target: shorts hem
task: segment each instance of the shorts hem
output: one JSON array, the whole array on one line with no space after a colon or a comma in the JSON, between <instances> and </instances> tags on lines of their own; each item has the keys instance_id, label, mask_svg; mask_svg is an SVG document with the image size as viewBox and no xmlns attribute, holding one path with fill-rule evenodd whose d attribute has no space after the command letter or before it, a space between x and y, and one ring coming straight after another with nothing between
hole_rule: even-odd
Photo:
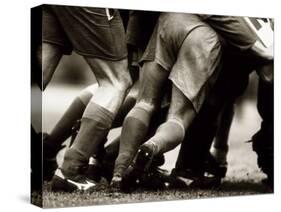
<instances>
[{"instance_id":1,"label":"shorts hem","mask_svg":"<svg viewBox=\"0 0 281 212\"><path fill-rule=\"evenodd\" d=\"M199 113L200 109L200 105L196 105L187 94L188 93L184 92L183 91L179 85L174 81L176 80L173 80L173 79L169 77L169 79L173 84L174 85L181 91L184 95L192 104L193 108L196 113Z\"/></svg>"},{"instance_id":2,"label":"shorts hem","mask_svg":"<svg viewBox=\"0 0 281 212\"><path fill-rule=\"evenodd\" d=\"M168 65L168 63L163 62L163 61L156 56L155 55L154 61L164 69L169 72L171 72L172 67Z\"/></svg>"},{"instance_id":3,"label":"shorts hem","mask_svg":"<svg viewBox=\"0 0 281 212\"><path fill-rule=\"evenodd\" d=\"M54 41L46 39L44 39L43 38L42 43L46 42L44 43L52 44L57 46L62 47L63 51L63 54L68 55L70 55L71 54L73 49L71 48L66 47L65 45L59 42Z\"/></svg>"},{"instance_id":4,"label":"shorts hem","mask_svg":"<svg viewBox=\"0 0 281 212\"><path fill-rule=\"evenodd\" d=\"M127 54L123 56L119 57L103 56L96 54L87 53L83 52L80 51L75 49L74 51L78 54L85 57L97 58L105 60L114 61L120 61L127 58L128 55Z\"/></svg>"}]
</instances>

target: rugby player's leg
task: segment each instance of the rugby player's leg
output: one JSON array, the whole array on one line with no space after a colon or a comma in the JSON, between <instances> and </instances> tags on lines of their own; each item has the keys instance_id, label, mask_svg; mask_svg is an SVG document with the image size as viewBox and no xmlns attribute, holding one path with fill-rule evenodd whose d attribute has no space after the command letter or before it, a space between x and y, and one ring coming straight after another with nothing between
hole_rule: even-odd
<instances>
[{"instance_id":1,"label":"rugby player's leg","mask_svg":"<svg viewBox=\"0 0 281 212\"><path fill-rule=\"evenodd\" d=\"M98 84L94 84L89 86L81 91L79 95L74 99L66 111L55 126L51 132L48 136L48 143L55 147L59 147L72 133L72 129L76 122L80 120L87 105L92 97L96 92L98 88ZM113 128L120 127L126 115L134 105L136 101L137 91L137 84L136 82L126 97L121 107L116 116L112 125Z\"/></svg>"},{"instance_id":2,"label":"rugby player's leg","mask_svg":"<svg viewBox=\"0 0 281 212\"><path fill-rule=\"evenodd\" d=\"M121 127L126 116L134 106L135 106L138 95L139 89L139 81L136 81L133 85L125 99L114 120L112 125L112 129L113 128Z\"/></svg>"},{"instance_id":3,"label":"rugby player's leg","mask_svg":"<svg viewBox=\"0 0 281 212\"><path fill-rule=\"evenodd\" d=\"M189 129L189 132L182 143L175 167L175 172L183 172L187 171L201 175L205 170L204 162L208 159L209 151L214 138L215 138L218 127L217 121L226 103L234 102L238 96L242 95L248 83L248 74L249 72L247 64L240 60L242 59L236 55L226 54L231 52L224 52L223 59L224 64L217 80L212 90L207 97L200 111ZM233 58L237 58L235 63L233 62Z\"/></svg>"},{"instance_id":4,"label":"rugby player's leg","mask_svg":"<svg viewBox=\"0 0 281 212\"><path fill-rule=\"evenodd\" d=\"M92 158L91 157L88 169L87 174L90 179L95 179L93 180L98 181L102 177L106 178L108 182L110 182L112 178L114 166L114 163L117 157L119 148L120 140L120 136L118 136L112 141L104 146L104 148L102 152L102 155L98 155L97 158ZM91 163L91 159L93 160L93 163Z\"/></svg>"},{"instance_id":5,"label":"rugby player's leg","mask_svg":"<svg viewBox=\"0 0 281 212\"><path fill-rule=\"evenodd\" d=\"M111 141L105 145L104 152L104 154L100 160L102 169L102 176L106 178L109 181L111 181L113 173L114 165L114 163L118 155L119 146L120 142L120 136ZM165 105L164 107L161 107L161 109L155 113L151 119L151 121L147 135L147 139L154 135L159 125L165 121L166 120L167 112L168 114L169 105ZM152 162L152 167L156 168L154 170L158 169L155 167L158 167L164 164L165 160L164 156L165 155L161 154L156 156ZM90 170L90 165L89 168Z\"/></svg>"},{"instance_id":6,"label":"rugby player's leg","mask_svg":"<svg viewBox=\"0 0 281 212\"><path fill-rule=\"evenodd\" d=\"M57 166L56 160L55 159L57 154L62 147L62 143L68 138L72 135L72 139L74 139L81 125L78 122L81 118L84 111L87 105L98 87L98 85L94 84L82 90L78 96L74 99L69 107L58 122L53 129L50 134L45 134L44 139L45 155L45 159L44 168L45 166L44 176L46 175L48 179L53 176L53 173ZM136 100L138 83L136 82L130 91L121 107L116 116L112 125L113 128L119 127L121 126L125 116L134 105ZM117 144L113 141L108 145L107 149L110 149L109 153L102 145L100 148L99 154L95 156L98 161L96 162L103 161L102 157L105 155L110 158L114 157L115 159L118 152L119 144L119 139ZM93 169L93 167L89 167L89 169ZM92 173L90 176L94 175ZM91 159L90 162L91 165Z\"/></svg>"},{"instance_id":7,"label":"rugby player's leg","mask_svg":"<svg viewBox=\"0 0 281 212\"><path fill-rule=\"evenodd\" d=\"M206 171L214 175L219 176L222 178L225 177L227 170L227 156L229 147L228 146L228 141L230 129L234 115L234 103L232 101L225 103L225 104L219 116L217 121L216 134L214 135L214 139L212 147L211 147L209 156L206 159L206 168L205 172Z\"/></svg>"},{"instance_id":8,"label":"rugby player's leg","mask_svg":"<svg viewBox=\"0 0 281 212\"><path fill-rule=\"evenodd\" d=\"M64 160L60 169L53 178L52 183L53 190L65 190L69 191L78 190L88 190L94 187L95 183L88 183L86 173L90 156L97 153L106 140L106 137L118 110L123 102L128 90L131 85L131 80L128 69L127 54L124 29L118 11L101 8L92 8L59 6L52 6L51 8L60 22L75 51L83 56L90 67L95 76L99 86L87 105L82 116L80 129L71 147L65 153ZM78 185L76 182L82 183L82 187ZM65 179L71 179L73 183ZM113 17L109 14L113 12ZM75 28L71 23L75 23Z\"/></svg>"},{"instance_id":9,"label":"rugby player's leg","mask_svg":"<svg viewBox=\"0 0 281 212\"><path fill-rule=\"evenodd\" d=\"M87 175L90 179L95 179L93 180L98 181L102 178L100 177L104 177L109 181L111 180L114 166L114 163L117 157L119 148L120 140L120 136L119 136L113 140L109 142L105 145L101 145L98 154L94 154L90 159L88 168ZM135 104L138 92L138 82L135 82L129 93L126 97L113 122L112 127L113 128L121 127L125 117L129 112ZM101 142L104 143L106 142Z\"/></svg>"},{"instance_id":10,"label":"rugby player's leg","mask_svg":"<svg viewBox=\"0 0 281 212\"><path fill-rule=\"evenodd\" d=\"M84 112L81 121L81 126L77 136L71 148L66 152L62 166L62 169L66 175L75 177L75 176L81 167L88 163L90 156L99 152L99 148L106 139L105 139L111 127L113 121L127 93L128 88L131 86L131 79L128 72L127 65L127 58L119 61L107 61L95 58L85 58L86 60L95 74L99 86L95 94L91 99Z\"/></svg>"},{"instance_id":11,"label":"rugby player's leg","mask_svg":"<svg viewBox=\"0 0 281 212\"><path fill-rule=\"evenodd\" d=\"M98 86L99 85L95 84L83 89L80 93L72 102L66 111L60 119L47 137L45 142L56 149L60 149L61 148L61 144L72 134L72 129L76 122L81 119L83 113L89 101L95 92ZM56 155L58 151L54 151L53 154Z\"/></svg>"},{"instance_id":12,"label":"rugby player's leg","mask_svg":"<svg viewBox=\"0 0 281 212\"><path fill-rule=\"evenodd\" d=\"M196 115L196 111L193 107L193 105L181 91L173 84L172 93L171 104L169 110L166 122L165 122L159 126L154 136L142 145L140 147L137 154L136 159L133 164L133 167L137 170L146 172L150 169L151 163L153 159L156 155L165 153L173 149L182 142L185 136L185 132L188 127Z\"/></svg>"},{"instance_id":13,"label":"rugby player's leg","mask_svg":"<svg viewBox=\"0 0 281 212\"><path fill-rule=\"evenodd\" d=\"M83 90L72 102L66 111L49 134L44 132L43 141L44 147L43 164L44 178L47 180L51 179L57 167L56 157L59 151L63 148L62 143L73 134L75 127L75 131L77 130L78 120L80 120L87 104L91 98L97 87L97 85L92 85Z\"/></svg>"},{"instance_id":14,"label":"rugby player's leg","mask_svg":"<svg viewBox=\"0 0 281 212\"><path fill-rule=\"evenodd\" d=\"M217 161L222 164L226 164L227 163L226 158L228 151L228 141L230 129L234 115L234 103L230 102L231 103L226 104L223 109L219 117L218 123L218 127L216 132L215 139L213 143L213 147L211 151L211 152Z\"/></svg>"},{"instance_id":15,"label":"rugby player's leg","mask_svg":"<svg viewBox=\"0 0 281 212\"><path fill-rule=\"evenodd\" d=\"M40 36L40 43L37 48L36 56L39 64L38 68L43 71L43 82L42 79L42 73L40 73L40 77L37 77L39 84L40 89L44 90L50 81L63 54L70 54L72 50L71 46L57 19L54 14L47 5L41 7L43 12L42 21L42 32ZM49 180L53 175L56 168L57 168L56 157L57 152L61 149L61 146L51 140L47 134L43 134L43 172L44 180Z\"/></svg>"},{"instance_id":16,"label":"rugby player's leg","mask_svg":"<svg viewBox=\"0 0 281 212\"><path fill-rule=\"evenodd\" d=\"M151 118L156 109L159 105L161 100L163 86L168 78L168 72L155 62L148 62L144 64L140 81L140 85L138 98L136 104L126 117L124 121L122 130L121 134L121 138L119 152L118 156L115 163L114 176L112 182L116 181L120 181L125 171L128 167L133 159L138 148L140 144L141 144L145 141L147 134Z\"/></svg>"},{"instance_id":17,"label":"rugby player's leg","mask_svg":"<svg viewBox=\"0 0 281 212\"><path fill-rule=\"evenodd\" d=\"M258 165L261 169L268 177L263 181L273 189L274 183L274 126L273 115L274 111L273 98L273 93L274 88L273 84L265 82L261 79L259 81L257 107L258 107L258 111L261 117L262 117L262 121L261 126L258 132L252 137L253 143L253 149L257 154L257 159Z\"/></svg>"},{"instance_id":18,"label":"rugby player's leg","mask_svg":"<svg viewBox=\"0 0 281 212\"><path fill-rule=\"evenodd\" d=\"M52 10L45 4L42 8L42 26L43 24L42 31L41 40L42 44L40 46L37 51L37 57L41 64L43 75L42 89L44 90L50 81L63 54L70 54L72 50L71 44L69 42L67 37L62 29L61 25L60 25L58 20Z\"/></svg>"},{"instance_id":19,"label":"rugby player's leg","mask_svg":"<svg viewBox=\"0 0 281 212\"><path fill-rule=\"evenodd\" d=\"M71 104L63 115L53 129L50 134L44 134L44 143L46 158L54 160L58 152L62 147L62 143L68 138L72 135L73 141L76 135L77 135L76 131L78 132L80 125L78 122L81 118L84 111L87 105L98 87L98 84L93 85L89 86L81 91L79 95L73 100ZM112 125L113 128L119 127L121 126L125 116L133 106L136 100L138 83L136 82L130 91L121 107L116 116ZM103 146L99 154L103 155ZM115 152L118 152L118 148L116 148ZM44 163L47 165L49 163ZM119 142L118 145L119 148Z\"/></svg>"},{"instance_id":20,"label":"rugby player's leg","mask_svg":"<svg viewBox=\"0 0 281 212\"><path fill-rule=\"evenodd\" d=\"M52 44L43 42L42 47L43 54L42 55L42 60L43 78L43 90L45 90L53 75L60 60L63 55L63 53L59 46L57 45Z\"/></svg>"}]
</instances>

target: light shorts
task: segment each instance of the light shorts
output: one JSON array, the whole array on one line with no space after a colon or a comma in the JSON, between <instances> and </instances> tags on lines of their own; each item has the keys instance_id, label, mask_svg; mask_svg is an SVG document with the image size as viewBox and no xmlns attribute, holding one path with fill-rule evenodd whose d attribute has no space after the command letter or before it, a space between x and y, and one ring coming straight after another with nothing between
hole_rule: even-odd
<instances>
[{"instance_id":1,"label":"light shorts","mask_svg":"<svg viewBox=\"0 0 281 212\"><path fill-rule=\"evenodd\" d=\"M148 61L154 61L166 70L170 72L169 78L193 104L194 109L198 112L211 86L209 78L216 78L218 67L220 63L221 53L221 45L217 33L196 15L183 13L162 13L159 18L158 24L154 31L143 57L141 63Z\"/></svg>"}]
</instances>

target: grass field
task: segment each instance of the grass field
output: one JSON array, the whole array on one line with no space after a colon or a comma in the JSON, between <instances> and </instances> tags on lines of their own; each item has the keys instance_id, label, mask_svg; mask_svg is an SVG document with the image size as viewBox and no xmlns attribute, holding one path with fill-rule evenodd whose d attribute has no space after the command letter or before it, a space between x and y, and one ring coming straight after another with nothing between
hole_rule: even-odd
<instances>
[{"instance_id":1,"label":"grass field","mask_svg":"<svg viewBox=\"0 0 281 212\"><path fill-rule=\"evenodd\" d=\"M229 166L226 178L223 181L221 187L215 190L180 190L148 191L138 190L132 193L127 194L116 192L111 192L106 189L89 194L84 194L76 193L70 194L49 192L48 189L44 189L43 203L44 207L61 207L74 206L91 205L110 204L149 201L175 200L226 196L259 194L271 192L259 182L266 176L258 168L256 162L256 154L252 151L250 143L246 143L258 129L261 121L256 109L255 100L244 100L236 109L236 115L231 129L230 138L230 151L228 157L228 162ZM50 87L44 92L43 104L43 130L49 132L75 96L79 93L81 87L68 87L55 85ZM170 170L174 165L179 147L166 154L165 157L166 161L162 168ZM116 129L110 132L109 139L113 138L120 133L120 129ZM62 152L58 157L58 161L61 162Z\"/></svg>"}]
</instances>

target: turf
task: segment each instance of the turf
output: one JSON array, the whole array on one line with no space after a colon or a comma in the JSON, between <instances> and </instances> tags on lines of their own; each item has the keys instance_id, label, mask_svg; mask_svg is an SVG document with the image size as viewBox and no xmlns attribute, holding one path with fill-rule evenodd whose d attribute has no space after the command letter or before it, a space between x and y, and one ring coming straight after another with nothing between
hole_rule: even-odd
<instances>
[{"instance_id":1,"label":"turf","mask_svg":"<svg viewBox=\"0 0 281 212\"><path fill-rule=\"evenodd\" d=\"M256 157L254 153L250 149L250 144L246 143L242 148L236 145L232 146L232 150L229 155L228 160L230 165L226 177L219 188L215 189L209 189L205 190L199 189L188 189L176 190L172 189L168 190L150 191L140 189L130 193L113 192L107 188L96 191L92 193L74 193L70 194L66 193L56 193L50 192L47 185L44 186L43 203L44 207L63 207L78 206L93 205L110 204L131 203L142 202L159 201L180 200L187 199L206 198L228 196L234 196L247 195L271 193L272 191L260 182L265 176L258 168L255 163Z\"/></svg>"},{"instance_id":2,"label":"turf","mask_svg":"<svg viewBox=\"0 0 281 212\"><path fill-rule=\"evenodd\" d=\"M220 188L211 190L192 189L178 190L173 189L169 190L149 191L142 190L140 189L130 193L113 192L107 189L101 191L97 191L92 193L70 193L72 194L64 193L55 193L44 191L43 196L43 207L61 207L84 206L91 205L114 204L143 202L161 201L180 200L203 198L235 196L271 193L269 189L263 185L258 183L249 181L244 181L238 182L232 181L234 182L224 182Z\"/></svg>"}]
</instances>

